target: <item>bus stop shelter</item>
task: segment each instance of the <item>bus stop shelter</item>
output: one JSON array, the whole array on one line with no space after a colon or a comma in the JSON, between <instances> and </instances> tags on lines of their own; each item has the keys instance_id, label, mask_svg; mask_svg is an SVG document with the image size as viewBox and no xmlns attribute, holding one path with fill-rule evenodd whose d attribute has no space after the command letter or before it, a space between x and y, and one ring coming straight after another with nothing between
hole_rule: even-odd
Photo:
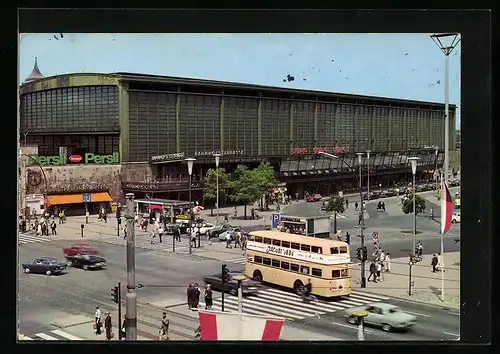
<instances>
[{"instance_id":1,"label":"bus stop shelter","mask_svg":"<svg viewBox=\"0 0 500 354\"><path fill-rule=\"evenodd\" d=\"M135 206L138 213L141 205L145 205L146 207L153 206L161 206L163 210L170 210L171 223L174 223L175 214L174 210L179 210L182 214L183 208L190 208L189 202L176 200L162 199L157 199L151 198L153 199L138 199L134 200Z\"/></svg>"}]
</instances>

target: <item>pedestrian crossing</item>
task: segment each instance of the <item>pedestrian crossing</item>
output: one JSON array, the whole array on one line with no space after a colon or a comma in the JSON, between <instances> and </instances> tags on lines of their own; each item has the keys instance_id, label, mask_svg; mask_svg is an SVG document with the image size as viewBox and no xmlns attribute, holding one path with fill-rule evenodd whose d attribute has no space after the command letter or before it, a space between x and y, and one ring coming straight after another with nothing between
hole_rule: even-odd
<instances>
[{"instance_id":1,"label":"pedestrian crossing","mask_svg":"<svg viewBox=\"0 0 500 354\"><path fill-rule=\"evenodd\" d=\"M304 302L300 296L290 292L272 288L258 291L255 295L248 296L243 299L242 311L247 314L275 316L300 320L311 317L317 317L321 315L371 303L380 302L389 299L388 297L356 291L352 291L351 295L328 301L318 299L311 302ZM238 297L225 294L224 305L225 312L238 312ZM222 303L221 298L213 299L213 305L212 310L221 311ZM201 302L201 309L205 309L205 304Z\"/></svg>"},{"instance_id":2,"label":"pedestrian crossing","mask_svg":"<svg viewBox=\"0 0 500 354\"><path fill-rule=\"evenodd\" d=\"M51 331L47 333L39 333L35 334L32 336L28 336L21 334L19 334L18 339L21 341L44 340L55 341L64 340L62 341L73 340L71 341L78 340L84 340L84 339L68 333L61 330L56 329Z\"/></svg>"},{"instance_id":3,"label":"pedestrian crossing","mask_svg":"<svg viewBox=\"0 0 500 354\"><path fill-rule=\"evenodd\" d=\"M18 243L19 245L23 244L32 243L39 243L50 242L51 240L52 239L48 239L47 236L38 236L26 234L19 234L18 237Z\"/></svg>"},{"instance_id":4,"label":"pedestrian crossing","mask_svg":"<svg viewBox=\"0 0 500 354\"><path fill-rule=\"evenodd\" d=\"M149 235L139 236L136 235L135 240L135 247L150 250L158 250L173 251L172 238L171 236L164 237L161 244L157 237L152 245ZM123 236L113 236L109 237L104 237L98 240L100 242L122 246L126 246L127 243ZM187 252L189 248L189 240L183 237L181 242L177 241L175 243L175 250L181 252L185 251ZM201 246L205 243L203 239L201 241Z\"/></svg>"},{"instance_id":5,"label":"pedestrian crossing","mask_svg":"<svg viewBox=\"0 0 500 354\"><path fill-rule=\"evenodd\" d=\"M228 263L239 264L243 264L243 266L246 262L246 258L245 257L242 257L233 259L225 260L224 261L224 262Z\"/></svg>"}]
</instances>

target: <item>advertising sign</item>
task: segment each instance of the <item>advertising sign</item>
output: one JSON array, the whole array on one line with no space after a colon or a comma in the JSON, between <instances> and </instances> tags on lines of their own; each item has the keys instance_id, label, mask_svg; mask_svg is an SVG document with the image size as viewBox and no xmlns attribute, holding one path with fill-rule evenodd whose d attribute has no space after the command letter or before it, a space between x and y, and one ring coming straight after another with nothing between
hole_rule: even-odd
<instances>
[{"instance_id":1,"label":"advertising sign","mask_svg":"<svg viewBox=\"0 0 500 354\"><path fill-rule=\"evenodd\" d=\"M65 165L69 163L74 164L80 163L89 164L116 164L120 163L119 152L115 152L111 155L100 155L92 153L85 153L84 156L79 155L75 154L68 157L66 153L61 153L60 155L50 156L41 156L36 154L32 154L28 155L28 164L32 165L37 164L44 166L52 166Z\"/></svg>"},{"instance_id":2,"label":"advertising sign","mask_svg":"<svg viewBox=\"0 0 500 354\"><path fill-rule=\"evenodd\" d=\"M179 153L176 153L168 154L153 156L151 158L151 162L158 162L169 161L173 161L186 158L185 157L185 153L183 152Z\"/></svg>"},{"instance_id":3,"label":"advertising sign","mask_svg":"<svg viewBox=\"0 0 500 354\"><path fill-rule=\"evenodd\" d=\"M274 229L276 229L280 220L280 214L278 213L274 213L272 214L271 225L272 223L271 227Z\"/></svg>"},{"instance_id":4,"label":"advertising sign","mask_svg":"<svg viewBox=\"0 0 500 354\"><path fill-rule=\"evenodd\" d=\"M195 157L212 157L216 154L219 154L223 156L243 156L245 151L241 150L212 150L210 151L196 151L195 153Z\"/></svg>"}]
</instances>

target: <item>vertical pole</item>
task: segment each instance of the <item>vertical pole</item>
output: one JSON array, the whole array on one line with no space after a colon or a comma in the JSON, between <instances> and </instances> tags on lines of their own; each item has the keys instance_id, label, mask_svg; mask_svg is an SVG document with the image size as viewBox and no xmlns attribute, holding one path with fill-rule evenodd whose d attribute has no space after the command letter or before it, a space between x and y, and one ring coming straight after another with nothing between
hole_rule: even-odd
<instances>
[{"instance_id":1,"label":"vertical pole","mask_svg":"<svg viewBox=\"0 0 500 354\"><path fill-rule=\"evenodd\" d=\"M439 180L437 171L438 167L438 151L436 148L435 161L435 170L436 186L436 191L438 191L438 180Z\"/></svg>"},{"instance_id":2,"label":"vertical pole","mask_svg":"<svg viewBox=\"0 0 500 354\"><path fill-rule=\"evenodd\" d=\"M218 224L219 220L219 175L218 177L219 171L218 165L217 163L216 172L216 190L217 196L216 195L217 210L216 221Z\"/></svg>"},{"instance_id":3,"label":"vertical pole","mask_svg":"<svg viewBox=\"0 0 500 354\"><path fill-rule=\"evenodd\" d=\"M445 67L445 148L444 171L445 175L444 180L445 185L448 186L448 182L449 178L448 174L449 164L449 52L446 56ZM441 297L444 302L444 244L443 239L444 235L441 233L441 289ZM441 194L446 191L442 189ZM446 198L446 194L444 197ZM443 197L443 195L440 196Z\"/></svg>"},{"instance_id":4,"label":"vertical pole","mask_svg":"<svg viewBox=\"0 0 500 354\"><path fill-rule=\"evenodd\" d=\"M415 172L413 175L413 237L413 251L415 255L416 239L416 211L415 184Z\"/></svg>"},{"instance_id":5,"label":"vertical pole","mask_svg":"<svg viewBox=\"0 0 500 354\"><path fill-rule=\"evenodd\" d=\"M363 341L364 341L364 318L362 317L358 317L359 324L358 327L358 340Z\"/></svg>"},{"instance_id":6,"label":"vertical pole","mask_svg":"<svg viewBox=\"0 0 500 354\"><path fill-rule=\"evenodd\" d=\"M367 155L367 197L369 201L370 199L370 166L369 155Z\"/></svg>"},{"instance_id":7,"label":"vertical pole","mask_svg":"<svg viewBox=\"0 0 500 354\"><path fill-rule=\"evenodd\" d=\"M222 265L221 286L221 309L223 313L224 311L224 292L225 274L225 265Z\"/></svg>"},{"instance_id":8,"label":"vertical pole","mask_svg":"<svg viewBox=\"0 0 500 354\"><path fill-rule=\"evenodd\" d=\"M359 164L359 182L360 204L361 221L360 225L361 247L363 250L365 246L364 231L364 210L362 194L361 173L361 164ZM365 261L366 261L363 256L362 258L361 265L361 288L366 288L365 266Z\"/></svg>"},{"instance_id":9,"label":"vertical pole","mask_svg":"<svg viewBox=\"0 0 500 354\"><path fill-rule=\"evenodd\" d=\"M121 313L121 282L118 282L118 317L117 321L118 331L118 339L121 340L121 333L122 335L121 327L121 323L120 323L122 318Z\"/></svg>"},{"instance_id":10,"label":"vertical pole","mask_svg":"<svg viewBox=\"0 0 500 354\"><path fill-rule=\"evenodd\" d=\"M88 204L86 201L85 206L85 210L86 220L86 224L88 224L89 217Z\"/></svg>"},{"instance_id":11,"label":"vertical pole","mask_svg":"<svg viewBox=\"0 0 500 354\"><path fill-rule=\"evenodd\" d=\"M412 294L411 289L412 269L412 259L410 254L409 271L409 278L408 291L408 295L411 296Z\"/></svg>"},{"instance_id":12,"label":"vertical pole","mask_svg":"<svg viewBox=\"0 0 500 354\"><path fill-rule=\"evenodd\" d=\"M238 280L238 313L241 314L242 312L242 304L243 300L242 293L242 281L240 280Z\"/></svg>"},{"instance_id":13,"label":"vertical pole","mask_svg":"<svg viewBox=\"0 0 500 354\"><path fill-rule=\"evenodd\" d=\"M191 208L192 198L191 192L192 176L193 175L189 174L189 208ZM189 254L193 253L192 252L192 246L191 233L189 236ZM193 227L192 222L191 215L189 212L190 224L190 231L192 234L192 229Z\"/></svg>"},{"instance_id":14,"label":"vertical pole","mask_svg":"<svg viewBox=\"0 0 500 354\"><path fill-rule=\"evenodd\" d=\"M137 320L136 316L137 310L137 299L135 291L135 240L134 217L134 193L126 193L127 205L126 219L127 231L127 283L126 306L126 340L137 340Z\"/></svg>"}]
</instances>

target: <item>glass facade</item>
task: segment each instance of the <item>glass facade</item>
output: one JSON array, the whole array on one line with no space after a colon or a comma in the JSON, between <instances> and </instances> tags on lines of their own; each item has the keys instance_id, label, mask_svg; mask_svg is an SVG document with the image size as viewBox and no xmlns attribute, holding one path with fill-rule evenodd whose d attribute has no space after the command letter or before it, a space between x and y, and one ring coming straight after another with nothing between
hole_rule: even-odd
<instances>
[{"instance_id":1,"label":"glass facade","mask_svg":"<svg viewBox=\"0 0 500 354\"><path fill-rule=\"evenodd\" d=\"M20 124L21 132L38 133L72 133L119 132L118 90L117 86L82 86L84 87L60 88L24 94L20 98Z\"/></svg>"},{"instance_id":2,"label":"glass facade","mask_svg":"<svg viewBox=\"0 0 500 354\"><path fill-rule=\"evenodd\" d=\"M60 153L59 148L63 147L67 148L68 157L72 154L79 154L92 153L100 155L110 155L115 152L119 152L119 134L97 135L78 135L27 135L26 143L30 146L38 146L38 154L42 156L54 156Z\"/></svg>"}]
</instances>

